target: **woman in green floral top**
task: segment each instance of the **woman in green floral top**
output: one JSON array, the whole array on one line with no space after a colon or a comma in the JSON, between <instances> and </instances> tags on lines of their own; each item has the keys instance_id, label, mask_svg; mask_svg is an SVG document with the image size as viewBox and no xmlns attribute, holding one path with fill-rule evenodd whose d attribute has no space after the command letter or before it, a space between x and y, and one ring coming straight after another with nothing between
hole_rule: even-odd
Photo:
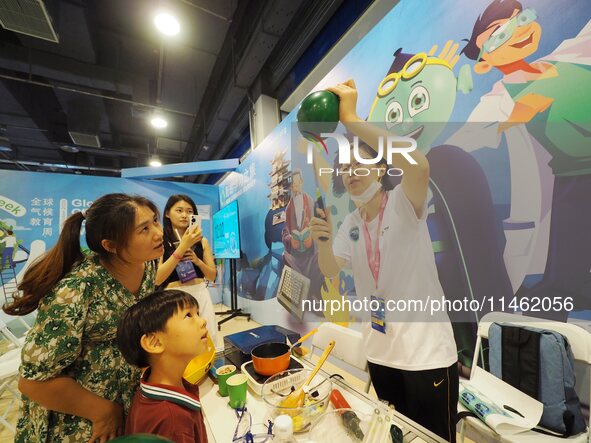
<instances>
[{"instance_id":1,"label":"woman in green floral top","mask_svg":"<svg viewBox=\"0 0 591 443\"><path fill-rule=\"evenodd\" d=\"M38 308L37 320L27 336L22 355L19 388L23 394L23 406L17 426L16 442L30 443L53 442L105 442L121 433L124 417L139 382L139 370L128 365L118 350L115 339L118 321L123 312L154 289L157 259L163 254L163 239L157 207L146 198L121 194L108 194L95 201L85 214L75 213L65 221L58 243L28 270L18 288L25 294L3 310L12 315L23 315ZM86 240L91 253L85 257L80 248L80 228L86 218Z\"/></svg>"}]
</instances>

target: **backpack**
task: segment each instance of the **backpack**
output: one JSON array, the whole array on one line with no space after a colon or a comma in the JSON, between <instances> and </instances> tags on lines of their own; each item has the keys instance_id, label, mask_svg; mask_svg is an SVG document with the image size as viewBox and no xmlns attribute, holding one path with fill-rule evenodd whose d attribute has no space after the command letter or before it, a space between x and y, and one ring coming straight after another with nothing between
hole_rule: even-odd
<instances>
[{"instance_id":1,"label":"backpack","mask_svg":"<svg viewBox=\"0 0 591 443\"><path fill-rule=\"evenodd\" d=\"M530 327L511 326L492 323L489 330L489 364L491 373L519 390L543 403L544 409L539 425L564 437L579 434L587 429L581 410L579 399L575 391L574 358L568 340L558 332ZM533 429L544 433L543 430Z\"/></svg>"}]
</instances>

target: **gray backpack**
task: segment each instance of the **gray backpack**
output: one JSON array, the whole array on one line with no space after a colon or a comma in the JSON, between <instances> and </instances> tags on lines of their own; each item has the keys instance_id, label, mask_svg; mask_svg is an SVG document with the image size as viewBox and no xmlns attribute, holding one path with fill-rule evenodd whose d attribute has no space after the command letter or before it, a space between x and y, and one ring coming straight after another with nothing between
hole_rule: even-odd
<instances>
[{"instance_id":1,"label":"gray backpack","mask_svg":"<svg viewBox=\"0 0 591 443\"><path fill-rule=\"evenodd\" d=\"M575 391L574 359L568 341L558 332L530 327L521 327L492 323L489 330L489 360L490 372L504 381L544 404L543 414L539 426L565 437L578 434L586 430L586 425L581 410L579 399ZM536 427L539 432L546 433Z\"/></svg>"}]
</instances>

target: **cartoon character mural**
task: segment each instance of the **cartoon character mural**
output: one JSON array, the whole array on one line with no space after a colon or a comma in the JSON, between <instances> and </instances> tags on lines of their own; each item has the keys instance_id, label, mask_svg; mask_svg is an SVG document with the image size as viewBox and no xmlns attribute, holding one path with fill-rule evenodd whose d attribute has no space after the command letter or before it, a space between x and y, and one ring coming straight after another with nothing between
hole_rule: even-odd
<instances>
[{"instance_id":1,"label":"cartoon character mural","mask_svg":"<svg viewBox=\"0 0 591 443\"><path fill-rule=\"evenodd\" d=\"M282 238L285 249L284 258L285 264L311 279L309 293L312 298L321 299L321 285L325 281L318 264L318 252L309 231L309 224L314 214L315 207L313 198L304 191L304 182L302 170L297 168L292 171L291 178L291 197L285 210L286 218L282 234Z\"/></svg>"},{"instance_id":2,"label":"cartoon character mural","mask_svg":"<svg viewBox=\"0 0 591 443\"><path fill-rule=\"evenodd\" d=\"M380 84L368 120L374 122L384 122L387 129L397 134L413 137L417 142L417 146L429 158L431 173L428 224L433 244L439 276L446 298L453 300L465 299L494 300L492 304L487 302L483 313L495 306L498 299L513 294L502 257L502 249L498 238L495 234L499 229L495 224L494 208L487 180L478 162L463 150L451 145L433 146L434 142L441 133L451 116L455 104L457 89L465 93L471 90L471 77L468 65L461 68L458 80L452 71L460 56L455 54L459 45L449 41L438 56L434 55L438 46L433 47L429 53L405 54L399 48L389 71ZM478 321L478 313L450 313L459 349L464 351L459 358L466 362L470 360L474 341L473 326L467 323Z\"/></svg>"},{"instance_id":3,"label":"cartoon character mural","mask_svg":"<svg viewBox=\"0 0 591 443\"><path fill-rule=\"evenodd\" d=\"M265 254L258 256L250 256L243 252L238 267L239 292L242 297L254 300L264 300L273 298L276 294L283 265L283 252L282 233L286 215L286 208L289 198L289 169L290 161L286 158L287 149L273 151L266 152L273 157L269 160L263 155L261 160L270 163L269 181L264 184L271 191L267 196L269 207L264 219L264 230Z\"/></svg>"},{"instance_id":4,"label":"cartoon character mural","mask_svg":"<svg viewBox=\"0 0 591 443\"><path fill-rule=\"evenodd\" d=\"M449 140L469 151L485 147L498 148L504 139L508 149L511 168L511 215L504 223L507 240L505 262L510 273L513 287L519 297L546 299L573 297L575 310L590 309L591 270L591 206L588 201L591 190L591 121L588 108L591 98L591 21L587 23L575 38L565 40L551 53L532 62L525 60L537 52L543 29L537 21L537 12L515 0L494 0L482 13L475 22L471 37L462 52L470 59L475 60L474 71L479 75L486 75L493 70L500 71L503 76L481 100L468 119L469 123ZM534 264L537 257L542 258L543 278L531 287L521 286L526 275L540 273ZM533 315L566 321L568 314L565 310L543 309ZM544 229L549 227L549 240Z\"/></svg>"}]
</instances>

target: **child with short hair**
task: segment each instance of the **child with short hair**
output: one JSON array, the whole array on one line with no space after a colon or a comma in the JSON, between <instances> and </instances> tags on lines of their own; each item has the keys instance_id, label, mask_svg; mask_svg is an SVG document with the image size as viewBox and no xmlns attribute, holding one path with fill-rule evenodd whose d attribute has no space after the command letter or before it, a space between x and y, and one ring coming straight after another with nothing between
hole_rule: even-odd
<instances>
[{"instance_id":1,"label":"child with short hair","mask_svg":"<svg viewBox=\"0 0 591 443\"><path fill-rule=\"evenodd\" d=\"M208 346L208 336L205 320L199 317L197 301L190 295L180 290L165 290L152 293L128 309L119 322L117 334L117 343L125 359L131 364L142 368L147 367L141 379L140 387L136 393L126 423L125 434L147 433L154 434L167 438L177 443L207 443L207 436L200 403L198 388L182 378L185 368L194 357L205 352Z\"/></svg>"}]
</instances>

